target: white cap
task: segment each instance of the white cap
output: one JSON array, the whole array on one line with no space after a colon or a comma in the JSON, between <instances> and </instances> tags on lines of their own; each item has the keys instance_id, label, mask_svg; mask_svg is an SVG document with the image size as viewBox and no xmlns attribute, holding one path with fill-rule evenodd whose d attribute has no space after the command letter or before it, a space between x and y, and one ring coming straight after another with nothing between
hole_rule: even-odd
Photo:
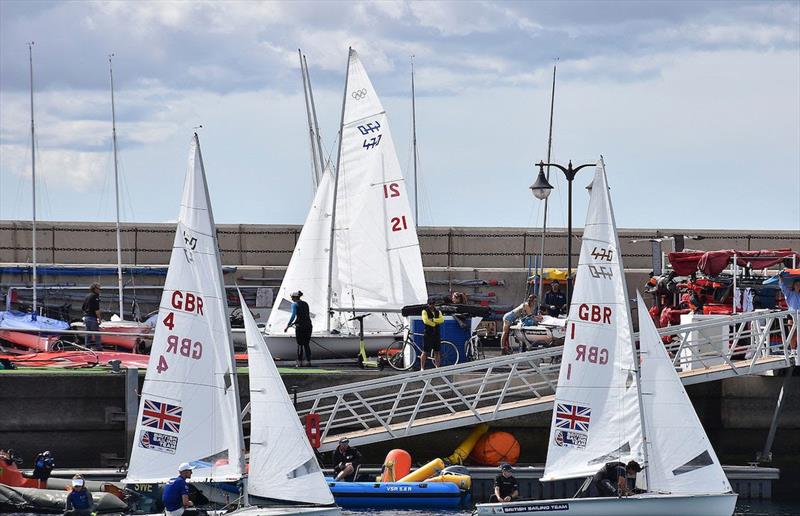
<instances>
[{"instance_id":1,"label":"white cap","mask_svg":"<svg viewBox=\"0 0 800 516\"><path fill-rule=\"evenodd\" d=\"M84 481L82 478L78 478L76 479L72 479L72 485L73 487L82 486L84 485Z\"/></svg>"},{"instance_id":2,"label":"white cap","mask_svg":"<svg viewBox=\"0 0 800 516\"><path fill-rule=\"evenodd\" d=\"M185 462L186 463L181 463L179 466L178 471L181 472L188 470L192 470L194 469L190 464Z\"/></svg>"}]
</instances>

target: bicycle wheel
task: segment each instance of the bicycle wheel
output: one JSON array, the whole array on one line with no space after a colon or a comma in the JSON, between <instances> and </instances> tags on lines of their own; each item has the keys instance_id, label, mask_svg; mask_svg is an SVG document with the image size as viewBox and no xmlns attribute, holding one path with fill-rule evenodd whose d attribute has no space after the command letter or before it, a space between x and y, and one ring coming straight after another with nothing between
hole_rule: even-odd
<instances>
[{"instance_id":1,"label":"bicycle wheel","mask_svg":"<svg viewBox=\"0 0 800 516\"><path fill-rule=\"evenodd\" d=\"M440 366L445 366L457 364L459 360L459 355L458 348L451 341L442 340L440 344L439 353L439 362Z\"/></svg>"},{"instance_id":2,"label":"bicycle wheel","mask_svg":"<svg viewBox=\"0 0 800 516\"><path fill-rule=\"evenodd\" d=\"M417 360L417 351L413 343L407 340L396 340L386 350L386 359L390 366L396 370L401 371L407 371L413 367Z\"/></svg>"}]
</instances>

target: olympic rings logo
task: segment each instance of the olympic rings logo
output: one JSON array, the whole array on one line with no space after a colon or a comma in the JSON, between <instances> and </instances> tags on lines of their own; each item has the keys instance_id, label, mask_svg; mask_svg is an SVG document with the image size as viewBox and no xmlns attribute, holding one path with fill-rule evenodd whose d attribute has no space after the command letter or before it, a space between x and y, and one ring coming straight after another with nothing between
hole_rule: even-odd
<instances>
[{"instance_id":1,"label":"olympic rings logo","mask_svg":"<svg viewBox=\"0 0 800 516\"><path fill-rule=\"evenodd\" d=\"M367 95L367 90L365 89L359 89L361 90L356 90L351 93L352 98L356 100L360 100L365 98Z\"/></svg>"}]
</instances>

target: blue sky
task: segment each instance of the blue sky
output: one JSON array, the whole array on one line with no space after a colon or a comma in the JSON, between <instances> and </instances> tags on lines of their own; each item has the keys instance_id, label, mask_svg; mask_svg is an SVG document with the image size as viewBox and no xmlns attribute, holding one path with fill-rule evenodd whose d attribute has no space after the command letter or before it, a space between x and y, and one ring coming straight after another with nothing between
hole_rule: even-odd
<instances>
[{"instance_id":1,"label":"blue sky","mask_svg":"<svg viewBox=\"0 0 800 516\"><path fill-rule=\"evenodd\" d=\"M546 157L550 83L554 58L559 57L552 159L582 163L604 155L619 227L800 229L800 2L649 1L493 2L201 2L47 2L0 0L0 220L30 218L30 128L27 42L33 40L40 220L113 220L114 206L107 54L113 51L124 221L159 222L175 220L192 128L198 125L217 223L303 223L312 195L311 168L297 47L307 54L326 150L334 151L348 45L358 49L389 114L401 165L411 180L409 56L416 55L421 225L538 227L541 223L541 205L526 188L536 179L533 164ZM566 183L557 177L549 217L550 225L566 226ZM576 179L575 222L580 226L585 218L587 172Z\"/></svg>"}]
</instances>

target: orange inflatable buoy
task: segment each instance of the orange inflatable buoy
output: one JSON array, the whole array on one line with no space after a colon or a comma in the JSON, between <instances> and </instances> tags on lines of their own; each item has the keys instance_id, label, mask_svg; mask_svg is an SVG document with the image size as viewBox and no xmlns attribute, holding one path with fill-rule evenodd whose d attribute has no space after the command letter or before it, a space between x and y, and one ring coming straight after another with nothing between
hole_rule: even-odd
<instances>
[{"instance_id":1,"label":"orange inflatable buoy","mask_svg":"<svg viewBox=\"0 0 800 516\"><path fill-rule=\"evenodd\" d=\"M384 462L382 475L380 479L381 482L394 482L404 477L409 474L411 466L411 456L407 451L400 449L392 449L387 455Z\"/></svg>"},{"instance_id":2,"label":"orange inflatable buoy","mask_svg":"<svg viewBox=\"0 0 800 516\"><path fill-rule=\"evenodd\" d=\"M481 465L488 466L498 466L502 463L515 464L519 458L520 452L520 445L516 438L511 434L506 432L499 431L486 434L480 438L471 452L470 457L473 461Z\"/></svg>"}]
</instances>

